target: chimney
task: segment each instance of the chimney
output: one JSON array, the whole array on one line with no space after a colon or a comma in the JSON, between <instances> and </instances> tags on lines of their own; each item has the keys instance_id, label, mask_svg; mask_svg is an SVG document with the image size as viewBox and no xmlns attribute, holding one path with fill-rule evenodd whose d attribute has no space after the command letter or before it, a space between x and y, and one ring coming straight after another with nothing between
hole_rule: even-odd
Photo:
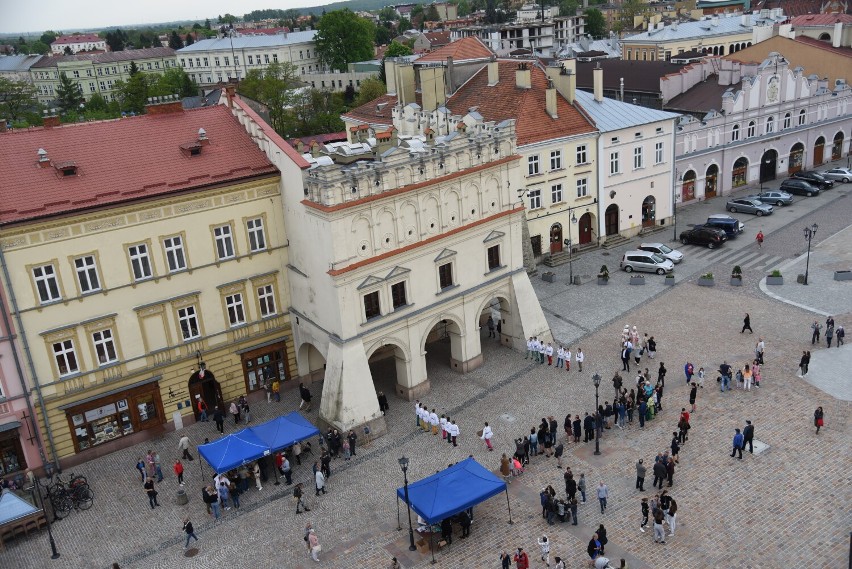
<instances>
[{"instance_id":1,"label":"chimney","mask_svg":"<svg viewBox=\"0 0 852 569\"><path fill-rule=\"evenodd\" d=\"M620 78L620 95L619 100L623 102L624 100L624 77Z\"/></svg>"},{"instance_id":2,"label":"chimney","mask_svg":"<svg viewBox=\"0 0 852 569\"><path fill-rule=\"evenodd\" d=\"M178 113L182 113L183 109L182 102L178 94L159 97L149 97L146 106L146 113L150 115L158 115Z\"/></svg>"},{"instance_id":3,"label":"chimney","mask_svg":"<svg viewBox=\"0 0 852 569\"><path fill-rule=\"evenodd\" d=\"M712 26L717 27L719 24L719 18L718 16L714 16L711 22Z\"/></svg>"},{"instance_id":4,"label":"chimney","mask_svg":"<svg viewBox=\"0 0 852 569\"><path fill-rule=\"evenodd\" d=\"M598 102L602 102L603 98L603 70L598 62L598 64L593 70L594 99Z\"/></svg>"},{"instance_id":5,"label":"chimney","mask_svg":"<svg viewBox=\"0 0 852 569\"><path fill-rule=\"evenodd\" d=\"M227 102L228 108L233 110L233 101L235 94L235 87L232 83L225 86L225 91Z\"/></svg>"},{"instance_id":6,"label":"chimney","mask_svg":"<svg viewBox=\"0 0 852 569\"><path fill-rule=\"evenodd\" d=\"M749 14L743 14L741 17L741 25L744 27L750 28L751 26L751 15Z\"/></svg>"},{"instance_id":7,"label":"chimney","mask_svg":"<svg viewBox=\"0 0 852 569\"><path fill-rule=\"evenodd\" d=\"M499 78L499 64L494 57L488 64L488 86L494 86L498 84Z\"/></svg>"},{"instance_id":8,"label":"chimney","mask_svg":"<svg viewBox=\"0 0 852 569\"><path fill-rule=\"evenodd\" d=\"M41 168L45 168L50 167L50 160L46 151L44 148L39 148L37 152L38 160L38 166Z\"/></svg>"},{"instance_id":9,"label":"chimney","mask_svg":"<svg viewBox=\"0 0 852 569\"><path fill-rule=\"evenodd\" d=\"M554 119L558 119L557 108L557 91L552 80L548 79L548 85L546 91L546 112Z\"/></svg>"},{"instance_id":10,"label":"chimney","mask_svg":"<svg viewBox=\"0 0 852 569\"><path fill-rule=\"evenodd\" d=\"M531 73L527 63L522 62L518 64L516 72L516 87L524 89L531 89Z\"/></svg>"},{"instance_id":11,"label":"chimney","mask_svg":"<svg viewBox=\"0 0 852 569\"><path fill-rule=\"evenodd\" d=\"M434 111L446 102L446 89L444 81L444 69L440 67L425 67L420 70L420 83L422 99L422 108L426 111Z\"/></svg>"},{"instance_id":12,"label":"chimney","mask_svg":"<svg viewBox=\"0 0 852 569\"><path fill-rule=\"evenodd\" d=\"M7 120L4 118L0 117L0 133L5 133L7 130Z\"/></svg>"},{"instance_id":13,"label":"chimney","mask_svg":"<svg viewBox=\"0 0 852 569\"><path fill-rule=\"evenodd\" d=\"M415 102L415 80L414 69L411 63L401 63L397 62L395 66L396 74L395 82L398 100L399 104L403 107L411 103Z\"/></svg>"},{"instance_id":14,"label":"chimney","mask_svg":"<svg viewBox=\"0 0 852 569\"><path fill-rule=\"evenodd\" d=\"M834 26L834 32L832 36L832 46L836 48L841 47L843 31L843 21L838 21Z\"/></svg>"},{"instance_id":15,"label":"chimney","mask_svg":"<svg viewBox=\"0 0 852 569\"><path fill-rule=\"evenodd\" d=\"M387 93L390 95L396 95L396 87L395 58L386 58L384 64L385 69L386 87Z\"/></svg>"},{"instance_id":16,"label":"chimney","mask_svg":"<svg viewBox=\"0 0 852 569\"><path fill-rule=\"evenodd\" d=\"M446 92L451 94L455 93L454 60L452 56L448 56L447 59L445 85L446 83Z\"/></svg>"},{"instance_id":17,"label":"chimney","mask_svg":"<svg viewBox=\"0 0 852 569\"><path fill-rule=\"evenodd\" d=\"M203 128L199 128L198 133L197 140L199 144L205 145L209 145L210 142L205 129Z\"/></svg>"},{"instance_id":18,"label":"chimney","mask_svg":"<svg viewBox=\"0 0 852 569\"><path fill-rule=\"evenodd\" d=\"M548 78L553 84L558 94L567 100L569 104L573 104L575 98L574 93L576 82L576 75L569 69L557 62L550 65L546 68L546 73Z\"/></svg>"},{"instance_id":19,"label":"chimney","mask_svg":"<svg viewBox=\"0 0 852 569\"><path fill-rule=\"evenodd\" d=\"M44 111L43 124L44 128L51 128L60 126L60 118L56 113L56 109L45 109Z\"/></svg>"}]
</instances>

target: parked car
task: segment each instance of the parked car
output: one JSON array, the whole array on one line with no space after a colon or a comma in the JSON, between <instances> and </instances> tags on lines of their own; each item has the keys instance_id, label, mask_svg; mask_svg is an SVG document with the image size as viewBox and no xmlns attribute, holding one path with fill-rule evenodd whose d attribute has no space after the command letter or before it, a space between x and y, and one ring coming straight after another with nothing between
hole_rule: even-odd
<instances>
[{"instance_id":1,"label":"parked car","mask_svg":"<svg viewBox=\"0 0 852 569\"><path fill-rule=\"evenodd\" d=\"M675 250L662 243L642 243L638 248L639 250L654 253L672 261L675 265L679 263L683 260L683 253L677 250Z\"/></svg>"},{"instance_id":2,"label":"parked car","mask_svg":"<svg viewBox=\"0 0 852 569\"><path fill-rule=\"evenodd\" d=\"M722 244L727 240L727 236L723 230L717 228L704 225L697 225L680 233L680 240L682 244L690 244L705 245L709 248L712 249Z\"/></svg>"},{"instance_id":3,"label":"parked car","mask_svg":"<svg viewBox=\"0 0 852 569\"><path fill-rule=\"evenodd\" d=\"M852 179L852 169L843 167L837 167L839 168L834 168L821 173L821 175L825 178L836 182L839 181L843 183L849 183Z\"/></svg>"},{"instance_id":4,"label":"parked car","mask_svg":"<svg viewBox=\"0 0 852 569\"><path fill-rule=\"evenodd\" d=\"M766 204L759 200L750 198L736 198L728 201L725 208L732 213L736 213L740 212L753 214L759 217L772 214L773 210L772 206Z\"/></svg>"},{"instance_id":5,"label":"parked car","mask_svg":"<svg viewBox=\"0 0 852 569\"><path fill-rule=\"evenodd\" d=\"M789 178L789 179L783 181L780 186L780 190L796 195L804 195L808 197L819 195L820 191L817 187L802 179Z\"/></svg>"},{"instance_id":6,"label":"parked car","mask_svg":"<svg viewBox=\"0 0 852 569\"><path fill-rule=\"evenodd\" d=\"M744 231L744 224L737 219L725 214L711 214L708 218L705 224L706 225L723 230L728 238L731 239L735 238Z\"/></svg>"},{"instance_id":7,"label":"parked car","mask_svg":"<svg viewBox=\"0 0 852 569\"><path fill-rule=\"evenodd\" d=\"M672 261L652 252L637 250L625 252L619 265L623 270L629 273L634 271L653 272L661 275L672 272L674 268Z\"/></svg>"},{"instance_id":8,"label":"parked car","mask_svg":"<svg viewBox=\"0 0 852 569\"><path fill-rule=\"evenodd\" d=\"M750 199L757 199L765 203L769 203L779 207L785 205L789 205L793 203L793 196L786 192L778 190L767 190L757 194L746 196Z\"/></svg>"},{"instance_id":9,"label":"parked car","mask_svg":"<svg viewBox=\"0 0 852 569\"><path fill-rule=\"evenodd\" d=\"M834 185L834 182L824 177L820 174L814 171L798 171L791 176L794 178L804 180L817 187L821 190L831 189Z\"/></svg>"}]
</instances>

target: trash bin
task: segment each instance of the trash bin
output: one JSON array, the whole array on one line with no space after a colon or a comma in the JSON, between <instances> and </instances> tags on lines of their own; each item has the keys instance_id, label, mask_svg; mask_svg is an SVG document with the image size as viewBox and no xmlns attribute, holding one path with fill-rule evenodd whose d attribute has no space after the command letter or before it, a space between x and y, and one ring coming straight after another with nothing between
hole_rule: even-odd
<instances>
[{"instance_id":1,"label":"trash bin","mask_svg":"<svg viewBox=\"0 0 852 569\"><path fill-rule=\"evenodd\" d=\"M178 505L184 505L188 504L188 497L186 493L185 489L179 489L176 496Z\"/></svg>"}]
</instances>

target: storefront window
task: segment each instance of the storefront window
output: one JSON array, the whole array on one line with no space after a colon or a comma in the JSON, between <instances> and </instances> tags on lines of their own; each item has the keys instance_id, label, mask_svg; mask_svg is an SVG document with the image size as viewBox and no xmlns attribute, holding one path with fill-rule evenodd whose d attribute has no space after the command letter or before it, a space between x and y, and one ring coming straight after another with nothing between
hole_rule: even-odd
<instances>
[{"instance_id":1,"label":"storefront window","mask_svg":"<svg viewBox=\"0 0 852 569\"><path fill-rule=\"evenodd\" d=\"M149 385L86 404L68 411L69 422L74 436L75 447L79 451L116 439L160 423L161 405L158 395L158 386Z\"/></svg>"},{"instance_id":2,"label":"storefront window","mask_svg":"<svg viewBox=\"0 0 852 569\"><path fill-rule=\"evenodd\" d=\"M21 448L19 435L17 430L13 430L7 434L7 438L0 440L0 475L3 475L26 469L26 464L23 453Z\"/></svg>"},{"instance_id":3,"label":"storefront window","mask_svg":"<svg viewBox=\"0 0 852 569\"><path fill-rule=\"evenodd\" d=\"M286 367L286 350L284 344L274 346L244 354L243 359L244 372L247 391L251 392L264 388L265 384L274 382L276 380L282 382L287 380Z\"/></svg>"},{"instance_id":4,"label":"storefront window","mask_svg":"<svg viewBox=\"0 0 852 569\"><path fill-rule=\"evenodd\" d=\"M153 394L150 394L137 398L136 402L136 406L138 410L139 418L140 422L148 421L157 418L157 409L155 403Z\"/></svg>"}]
</instances>

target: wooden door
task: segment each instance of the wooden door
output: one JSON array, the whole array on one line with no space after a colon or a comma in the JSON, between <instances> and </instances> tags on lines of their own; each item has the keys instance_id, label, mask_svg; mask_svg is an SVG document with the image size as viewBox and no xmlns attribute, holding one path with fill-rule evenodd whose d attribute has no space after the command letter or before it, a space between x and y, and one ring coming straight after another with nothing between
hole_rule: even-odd
<instances>
[{"instance_id":1,"label":"wooden door","mask_svg":"<svg viewBox=\"0 0 852 569\"><path fill-rule=\"evenodd\" d=\"M579 244L581 245L590 243L592 240L592 217L590 213L584 213L579 220Z\"/></svg>"},{"instance_id":2,"label":"wooden door","mask_svg":"<svg viewBox=\"0 0 852 569\"><path fill-rule=\"evenodd\" d=\"M551 254L558 253L563 250L563 237L562 228L561 224L557 223L551 226L550 233L550 250Z\"/></svg>"},{"instance_id":3,"label":"wooden door","mask_svg":"<svg viewBox=\"0 0 852 569\"><path fill-rule=\"evenodd\" d=\"M605 216L605 230L607 236L616 235L619 233L619 209L617 205L613 204L606 209Z\"/></svg>"}]
</instances>

